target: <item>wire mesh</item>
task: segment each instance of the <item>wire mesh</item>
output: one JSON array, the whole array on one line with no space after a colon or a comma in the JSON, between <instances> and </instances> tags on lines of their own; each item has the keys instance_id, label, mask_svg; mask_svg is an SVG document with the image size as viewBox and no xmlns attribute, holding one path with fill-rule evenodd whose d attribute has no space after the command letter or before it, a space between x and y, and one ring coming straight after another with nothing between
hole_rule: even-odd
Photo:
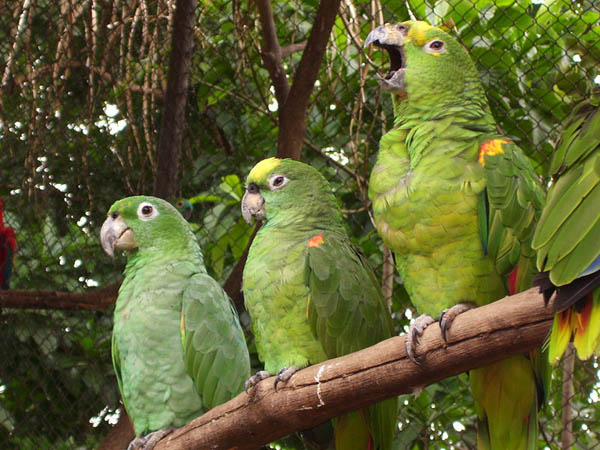
<instances>
[{"instance_id":1,"label":"wire mesh","mask_svg":"<svg viewBox=\"0 0 600 450\"><path fill-rule=\"evenodd\" d=\"M156 156L161 107L163 103L175 1L62 0L58 2L23 0L0 3L0 194L4 202L6 226L14 227L19 244L10 289L84 292L119 282L124 259L110 260L100 249L98 231L110 204L123 196L150 192L157 169ZM390 2L343 0L310 102L303 160L320 169L330 181L343 208L351 235L380 275L390 272L390 262L369 218L368 179L381 136L392 122L391 100L378 86L376 73L384 64L384 54L362 48L363 39L374 25L416 18L447 27L469 51L477 65L499 128L523 148L543 177L563 119L574 105L600 82L600 10L594 1L478 0L411 0ZM193 59L179 193L194 205L189 219L198 235L210 274L224 283L246 246L252 230L242 220L239 207L245 175L255 163L277 151L277 102L269 75L262 62L263 43L258 12L251 1L198 1ZM3 363L0 367L0 448L93 448L99 445L118 416L119 398L110 360L111 308L100 311L64 311L4 309L0 312ZM475 423L466 374L426 387L419 395L401 398L396 448L476 448ZM539 448L565 448L563 439L572 439L576 448L598 448L600 436L598 360L576 361L574 370L553 370L554 387L542 416ZM317 2L290 0L271 4L287 76L291 82L313 23ZM394 272L394 284L386 283L399 333L405 331L414 313ZM563 392L573 392L566 404Z\"/></svg>"}]
</instances>

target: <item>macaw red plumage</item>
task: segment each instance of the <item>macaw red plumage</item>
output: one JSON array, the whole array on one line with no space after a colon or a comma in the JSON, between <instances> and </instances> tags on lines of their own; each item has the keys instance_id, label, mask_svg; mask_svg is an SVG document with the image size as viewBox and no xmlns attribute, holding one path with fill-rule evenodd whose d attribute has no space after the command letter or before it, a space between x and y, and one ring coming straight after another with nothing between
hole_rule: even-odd
<instances>
[{"instance_id":1,"label":"macaw red plumage","mask_svg":"<svg viewBox=\"0 0 600 450\"><path fill-rule=\"evenodd\" d=\"M3 217L4 213L2 200L0 198L0 289L9 289L9 284L13 266L16 255L17 243L15 232L12 227L5 227Z\"/></svg>"}]
</instances>

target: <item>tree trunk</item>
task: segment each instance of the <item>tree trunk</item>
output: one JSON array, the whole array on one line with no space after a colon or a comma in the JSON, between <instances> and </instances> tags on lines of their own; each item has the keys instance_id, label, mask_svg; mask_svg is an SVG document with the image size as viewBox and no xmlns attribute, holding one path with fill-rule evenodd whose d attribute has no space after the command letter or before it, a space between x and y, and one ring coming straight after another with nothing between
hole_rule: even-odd
<instances>
[{"instance_id":1,"label":"tree trunk","mask_svg":"<svg viewBox=\"0 0 600 450\"><path fill-rule=\"evenodd\" d=\"M309 102L316 81L332 28L340 6L341 0L321 0L313 25L300 62L293 77L293 82L290 88L282 62L283 52L277 38L272 9L269 0L255 0L259 12L262 28L264 50L261 55L266 68L270 75L274 88L279 107L279 128L277 157L300 160L306 129L306 115Z\"/></svg>"},{"instance_id":2,"label":"tree trunk","mask_svg":"<svg viewBox=\"0 0 600 450\"><path fill-rule=\"evenodd\" d=\"M306 115L311 94L312 94L333 25L338 12L341 0L321 0L313 26L300 62L295 74L291 88L284 104L279 106L279 128L277 156L281 158L290 158L301 161L301 155L306 129Z\"/></svg>"},{"instance_id":3,"label":"tree trunk","mask_svg":"<svg viewBox=\"0 0 600 450\"><path fill-rule=\"evenodd\" d=\"M190 71L194 38L194 25L196 17L196 0L177 0L174 18L172 41L166 92L162 117L157 163L157 170L154 186L154 195L167 200L174 200L179 186L179 170L183 133L186 127L185 112L187 102Z\"/></svg>"}]
</instances>

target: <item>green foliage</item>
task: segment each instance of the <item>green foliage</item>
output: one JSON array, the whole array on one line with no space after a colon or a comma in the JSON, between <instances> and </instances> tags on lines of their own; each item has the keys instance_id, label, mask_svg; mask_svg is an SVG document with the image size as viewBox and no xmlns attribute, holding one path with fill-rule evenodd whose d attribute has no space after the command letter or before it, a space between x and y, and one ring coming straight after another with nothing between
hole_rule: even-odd
<instances>
[{"instance_id":1,"label":"green foliage","mask_svg":"<svg viewBox=\"0 0 600 450\"><path fill-rule=\"evenodd\" d=\"M89 422L92 415L97 415L108 405L113 409L118 407L119 397L110 360L110 332L112 325L111 313L96 313L92 316L85 314L69 312L21 312L6 310L0 314L0 351L3 356L3 363L0 367L0 438L4 448L24 449L45 448L86 448L97 445L101 437L109 428L105 421L94 433L90 433ZM85 408L73 408L75 404L86 405Z\"/></svg>"},{"instance_id":2,"label":"green foliage","mask_svg":"<svg viewBox=\"0 0 600 450\"><path fill-rule=\"evenodd\" d=\"M0 92L0 193L5 204L7 223L16 228L19 247L13 283L14 289L85 290L119 281L125 259L110 260L100 249L97 235L109 206L120 197L151 192L156 166L155 155L170 45L169 14L163 1L135 2L108 2L92 14L90 2L53 2L33 1L11 63L10 77ZM256 9L251 2L201 1L198 8L179 196L194 200L193 222L211 274L223 283L246 246L251 229L242 221L239 206L245 175L256 162L277 152L277 105L261 52L264 48ZM541 175L546 176L552 146L566 113L588 90L600 71L600 23L595 0L545 0L395 0L383 3L382 20L395 23L414 16L451 27L477 63L498 124L533 158ZM4 362L0 371L0 448L92 448L106 435L107 423L94 429L89 422L108 406L110 411L118 406L107 343L111 328L110 313L5 311L0 315ZM383 63L383 51L365 55L361 43L373 25L379 23L378 3L364 0L342 3L310 103L303 160L320 169L330 181L343 208L353 242L361 247L380 277L383 269L382 245L371 224L366 196L368 178L382 133L391 125L391 100L378 86L375 67ZM403 432L397 435L399 448L463 448L473 444L473 418L464 375L426 388L418 398L408 397L398 413ZM574 431L582 448L598 445L598 362L578 365ZM272 1L277 36L282 46L307 40L318 2ZM5 73L15 40L23 2L4 2L0 8L0 78ZM558 387L542 420L548 448L560 441L560 391ZM397 330L403 332L411 317L406 295L396 274L392 306ZM283 68L291 83L302 54L299 50L283 58ZM462 423L466 431L455 430L454 422Z\"/></svg>"},{"instance_id":3,"label":"green foliage","mask_svg":"<svg viewBox=\"0 0 600 450\"><path fill-rule=\"evenodd\" d=\"M200 212L202 216L200 223L193 223L197 218L190 218L204 253L206 267L211 275L218 280L225 280L228 274L225 270L231 270L235 262L240 259L248 243L253 230L243 219L241 215L241 201L244 191L243 183L237 175L231 174L222 177L217 189L218 195L207 193L200 194L190 198L190 204L204 206Z\"/></svg>"}]
</instances>

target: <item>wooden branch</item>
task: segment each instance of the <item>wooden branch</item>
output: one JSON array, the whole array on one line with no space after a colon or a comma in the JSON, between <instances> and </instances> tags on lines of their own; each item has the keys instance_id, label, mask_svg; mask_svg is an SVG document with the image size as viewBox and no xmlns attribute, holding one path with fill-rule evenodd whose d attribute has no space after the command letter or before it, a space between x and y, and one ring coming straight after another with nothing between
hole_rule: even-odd
<instances>
[{"instance_id":1,"label":"wooden branch","mask_svg":"<svg viewBox=\"0 0 600 450\"><path fill-rule=\"evenodd\" d=\"M282 62L282 50L278 41L272 8L269 0L255 0L259 13L261 23L264 49L261 53L262 60L270 76L273 83L276 98L279 105L285 104L290 89Z\"/></svg>"},{"instance_id":2,"label":"wooden branch","mask_svg":"<svg viewBox=\"0 0 600 450\"><path fill-rule=\"evenodd\" d=\"M114 427L112 427L98 448L98 450L122 450L127 448L129 443L135 438L135 434L132 423L123 406L121 406L119 421Z\"/></svg>"},{"instance_id":3,"label":"wooden branch","mask_svg":"<svg viewBox=\"0 0 600 450\"><path fill-rule=\"evenodd\" d=\"M340 6L341 0L321 0L319 6L313 26L300 62L296 70L291 88L284 104L279 103L279 127L277 156L281 158L289 157L297 160L301 160L301 154L306 128L306 113L311 95L316 81L332 28Z\"/></svg>"},{"instance_id":4,"label":"wooden branch","mask_svg":"<svg viewBox=\"0 0 600 450\"><path fill-rule=\"evenodd\" d=\"M223 288L233 302L238 313L240 313L245 310L243 293L242 290L243 272L250 247L257 233L260 228L261 224L257 224L252 234L249 239L246 247L241 257L236 264L228 278L225 282Z\"/></svg>"},{"instance_id":5,"label":"wooden branch","mask_svg":"<svg viewBox=\"0 0 600 450\"><path fill-rule=\"evenodd\" d=\"M165 100L162 116L158 154L158 163L154 186L154 195L166 199L174 199L179 185L179 169L182 139L186 123L185 116L185 110L187 103L189 80L194 39L194 26L196 15L196 0L177 0L174 21Z\"/></svg>"},{"instance_id":6,"label":"wooden branch","mask_svg":"<svg viewBox=\"0 0 600 450\"><path fill-rule=\"evenodd\" d=\"M70 310L84 309L85 310L102 310L113 304L116 300L120 283L117 283L101 289L92 290L84 292L39 291L25 290L0 290L0 308L37 309Z\"/></svg>"},{"instance_id":7,"label":"wooden branch","mask_svg":"<svg viewBox=\"0 0 600 450\"><path fill-rule=\"evenodd\" d=\"M298 51L302 51L305 49L307 42L305 41L301 41L303 42L293 43L281 48L281 58L285 58Z\"/></svg>"},{"instance_id":8,"label":"wooden branch","mask_svg":"<svg viewBox=\"0 0 600 450\"><path fill-rule=\"evenodd\" d=\"M421 365L416 365L407 358L404 347L405 336L394 337L364 350L309 367L293 375L287 383L278 385L278 391L273 391L273 377L263 381L246 393L242 393L230 401L211 410L182 428L176 430L158 443L155 450L170 450L200 448L223 449L254 449L297 430L305 429L319 424L331 417L357 409L392 396L415 392L434 382L539 346L547 335L552 322L552 302L547 307L537 289L530 290L466 312L456 318L450 330L448 343L443 343L438 325L429 326L420 340L418 349Z\"/></svg>"}]
</instances>

